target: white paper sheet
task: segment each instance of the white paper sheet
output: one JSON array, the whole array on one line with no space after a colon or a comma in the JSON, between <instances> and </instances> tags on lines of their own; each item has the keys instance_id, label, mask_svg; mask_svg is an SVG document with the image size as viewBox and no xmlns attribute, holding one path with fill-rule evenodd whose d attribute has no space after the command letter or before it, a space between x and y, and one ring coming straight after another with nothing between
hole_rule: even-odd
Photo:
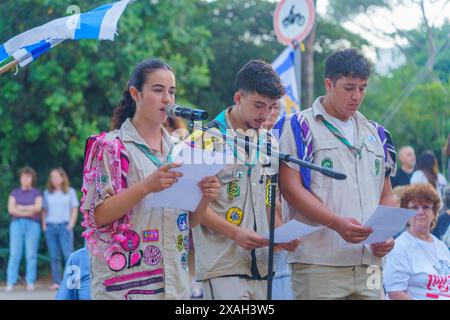
<instances>
[{"instance_id":1,"label":"white paper sheet","mask_svg":"<svg viewBox=\"0 0 450 320\"><path fill-rule=\"evenodd\" d=\"M374 231L363 243L366 244L380 243L385 241L392 237L403 229L408 220L416 215L416 211L402 208L398 208L382 206L379 206L365 224L365 226L372 227Z\"/></svg>"},{"instance_id":2,"label":"white paper sheet","mask_svg":"<svg viewBox=\"0 0 450 320\"><path fill-rule=\"evenodd\" d=\"M316 227L305 224L294 219L281 226L275 229L274 238L274 243L287 243L293 240L295 240L324 228L324 226L318 226ZM262 234L262 238L269 239L269 232L267 232Z\"/></svg>"},{"instance_id":3,"label":"white paper sheet","mask_svg":"<svg viewBox=\"0 0 450 320\"><path fill-rule=\"evenodd\" d=\"M145 205L151 207L156 207L173 208L191 211L195 211L202 197L201 191L197 184L205 177L215 175L224 167L224 163L218 164L208 164L201 160L196 164L183 164L181 167L170 170L184 173L182 177L178 179L180 180L171 187L160 192L148 195L145 200ZM205 157L211 157L210 152L200 150L196 148L196 153L198 153ZM178 158L174 158L174 162L183 162Z\"/></svg>"}]
</instances>

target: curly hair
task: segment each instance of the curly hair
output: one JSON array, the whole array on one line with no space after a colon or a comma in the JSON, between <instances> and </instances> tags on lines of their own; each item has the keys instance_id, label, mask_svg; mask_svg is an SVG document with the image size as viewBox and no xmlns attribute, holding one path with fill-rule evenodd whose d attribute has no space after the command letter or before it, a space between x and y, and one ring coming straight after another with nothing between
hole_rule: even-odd
<instances>
[{"instance_id":1,"label":"curly hair","mask_svg":"<svg viewBox=\"0 0 450 320\"><path fill-rule=\"evenodd\" d=\"M436 224L437 220L438 212L440 208L440 199L438 194L431 184L417 183L418 184L407 185L403 191L400 203L400 208L408 208L407 204L412 201L417 202L424 202L433 204L433 211L434 217L431 225L432 230Z\"/></svg>"},{"instance_id":2,"label":"curly hair","mask_svg":"<svg viewBox=\"0 0 450 320\"><path fill-rule=\"evenodd\" d=\"M276 99L280 99L285 93L285 88L282 83L280 78L271 65L263 60L251 60L242 67L237 74L235 81L235 91L243 91L251 93L255 92L263 96Z\"/></svg>"}]
</instances>

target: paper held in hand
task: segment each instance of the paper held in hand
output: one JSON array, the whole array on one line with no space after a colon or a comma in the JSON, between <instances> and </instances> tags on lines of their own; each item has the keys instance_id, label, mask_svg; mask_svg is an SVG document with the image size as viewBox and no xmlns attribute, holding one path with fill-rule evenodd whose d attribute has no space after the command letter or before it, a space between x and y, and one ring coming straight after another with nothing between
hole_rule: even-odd
<instances>
[{"instance_id":1,"label":"paper held in hand","mask_svg":"<svg viewBox=\"0 0 450 320\"><path fill-rule=\"evenodd\" d=\"M274 239L274 243L287 243L291 241L295 240L324 228L324 226L312 226L305 224L294 219L281 226L275 229ZM267 232L262 234L262 238L269 239L269 233Z\"/></svg>"},{"instance_id":2,"label":"paper held in hand","mask_svg":"<svg viewBox=\"0 0 450 320\"><path fill-rule=\"evenodd\" d=\"M174 152L173 162L184 163L181 167L170 170L183 173L183 177L179 178L177 183L175 183L169 188L157 193L147 195L145 199L145 206L152 207L172 208L194 212L198 205L202 197L202 193L198 184L204 177L211 176L215 176L225 166L225 162L220 159L225 159L225 155L217 153L213 153L199 149L195 149L184 146Z\"/></svg>"},{"instance_id":3,"label":"paper held in hand","mask_svg":"<svg viewBox=\"0 0 450 320\"><path fill-rule=\"evenodd\" d=\"M379 206L364 225L368 227L372 227L374 231L369 236L362 244L369 244L380 243L385 241L391 238L403 229L410 218L414 217L416 215L416 211L408 209L392 207Z\"/></svg>"}]
</instances>

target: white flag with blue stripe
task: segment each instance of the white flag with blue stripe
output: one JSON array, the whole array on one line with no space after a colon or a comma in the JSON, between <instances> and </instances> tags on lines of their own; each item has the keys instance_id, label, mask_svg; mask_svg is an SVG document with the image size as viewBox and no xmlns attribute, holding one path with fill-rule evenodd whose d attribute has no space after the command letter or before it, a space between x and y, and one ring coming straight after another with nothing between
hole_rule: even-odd
<instances>
[{"instance_id":1,"label":"white flag with blue stripe","mask_svg":"<svg viewBox=\"0 0 450 320\"><path fill-rule=\"evenodd\" d=\"M29 63L48 50L66 39L71 39L75 40L84 39L113 40L117 30L117 24L119 19L130 0L124 0L104 5L88 12L74 15L53 20L45 24L20 34L9 40L0 46L0 63L10 57L14 57L22 67Z\"/></svg>"},{"instance_id":2,"label":"white flag with blue stripe","mask_svg":"<svg viewBox=\"0 0 450 320\"><path fill-rule=\"evenodd\" d=\"M272 66L280 77L282 82L286 89L286 94L281 105L280 112L280 116L286 114L290 114L299 111L298 95L298 91L295 71L294 56L294 52L291 47L287 47L272 63Z\"/></svg>"}]
</instances>

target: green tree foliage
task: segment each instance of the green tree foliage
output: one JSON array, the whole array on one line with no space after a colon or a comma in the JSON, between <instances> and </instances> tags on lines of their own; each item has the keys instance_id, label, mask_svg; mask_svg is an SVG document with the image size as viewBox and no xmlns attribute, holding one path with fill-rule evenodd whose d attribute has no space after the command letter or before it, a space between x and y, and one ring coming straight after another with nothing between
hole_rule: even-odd
<instances>
[{"instance_id":1,"label":"green tree foliage","mask_svg":"<svg viewBox=\"0 0 450 320\"><path fill-rule=\"evenodd\" d=\"M43 189L51 167L62 166L67 170L73 186L79 192L81 185L83 152L86 138L92 134L109 130L111 115L121 97L133 68L139 61L152 57L161 58L173 66L177 73L177 99L183 101L190 101L190 97L209 84L210 76L207 62L213 54L209 46L210 31L196 20L199 3L189 0L167 1L138 1L128 6L119 22L118 35L114 42L93 40L65 41L40 57L15 75L11 72L0 77L0 116L2 120L0 127L0 166L2 173L0 184L0 247L8 247L7 228L9 218L6 212L7 197L12 188L19 185L17 170L27 164L37 170L39 187ZM73 2L50 0L25 0L20 2L5 0L0 3L0 43L18 34L66 14L66 9ZM104 0L86 1L76 1L83 13L105 3ZM82 230L76 229L78 236Z\"/></svg>"}]
</instances>

